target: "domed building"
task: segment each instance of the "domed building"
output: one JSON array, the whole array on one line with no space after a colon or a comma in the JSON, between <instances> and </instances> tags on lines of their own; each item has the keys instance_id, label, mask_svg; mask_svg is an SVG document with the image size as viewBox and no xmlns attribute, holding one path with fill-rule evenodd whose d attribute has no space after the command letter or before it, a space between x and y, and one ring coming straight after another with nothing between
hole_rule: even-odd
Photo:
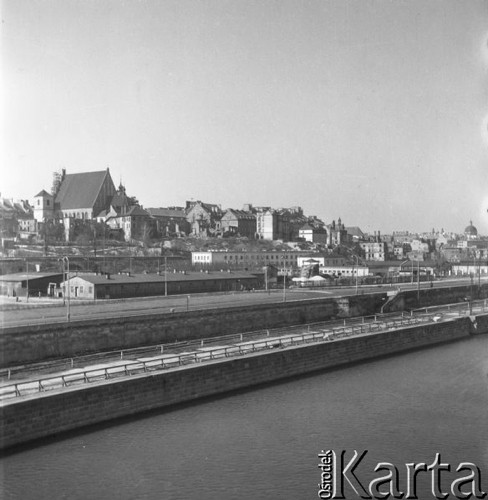
<instances>
[{"instance_id":1,"label":"domed building","mask_svg":"<svg viewBox=\"0 0 488 500\"><path fill-rule=\"evenodd\" d=\"M466 239L476 239L478 236L478 232L476 227L474 225L473 227L472 221L470 221L470 225L467 226L464 231L464 236L465 234Z\"/></svg>"}]
</instances>

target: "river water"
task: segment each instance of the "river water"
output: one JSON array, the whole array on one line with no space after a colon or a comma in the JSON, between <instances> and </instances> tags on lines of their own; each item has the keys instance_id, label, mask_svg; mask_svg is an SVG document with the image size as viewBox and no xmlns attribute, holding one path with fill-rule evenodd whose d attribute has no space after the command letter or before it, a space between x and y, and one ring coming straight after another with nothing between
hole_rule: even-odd
<instances>
[{"instance_id":1,"label":"river water","mask_svg":"<svg viewBox=\"0 0 488 500\"><path fill-rule=\"evenodd\" d=\"M488 335L440 346L342 368L201 402L176 409L75 433L9 454L0 461L0 496L5 499L283 499L301 500L317 498L320 478L317 455L323 450L347 451L349 458L354 450L368 450L366 458L357 468L357 475L363 484L382 474L372 472L378 462L391 462L400 470L400 486L405 487L406 462L432 462L436 453L441 453L442 462L450 463L454 471L443 473L443 489L448 491L452 481L465 474L454 473L459 462L470 461L480 466L483 490L488 491ZM419 475L418 494L421 500L432 499L429 475ZM350 489L346 489L346 499L360 498Z\"/></svg>"}]
</instances>

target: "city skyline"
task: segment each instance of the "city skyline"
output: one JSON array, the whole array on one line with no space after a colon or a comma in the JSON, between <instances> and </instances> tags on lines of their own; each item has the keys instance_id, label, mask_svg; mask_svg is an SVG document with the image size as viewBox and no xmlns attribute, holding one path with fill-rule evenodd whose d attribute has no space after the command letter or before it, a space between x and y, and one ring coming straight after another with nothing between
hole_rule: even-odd
<instances>
[{"instance_id":1,"label":"city skyline","mask_svg":"<svg viewBox=\"0 0 488 500\"><path fill-rule=\"evenodd\" d=\"M79 1L13 2L2 1L2 49L3 111L1 196L30 199L42 189L50 189L53 172L65 167L68 173L103 170L108 166L117 185L120 179L145 207L180 205L191 198L236 209L247 203L277 207L302 206L306 215L316 215L327 223L339 218L368 232L402 230L429 231L433 228L461 232L471 219L481 234L488 234L487 116L488 34L488 5L484 2L407 2L259 1L161 2Z\"/></svg>"}]
</instances>

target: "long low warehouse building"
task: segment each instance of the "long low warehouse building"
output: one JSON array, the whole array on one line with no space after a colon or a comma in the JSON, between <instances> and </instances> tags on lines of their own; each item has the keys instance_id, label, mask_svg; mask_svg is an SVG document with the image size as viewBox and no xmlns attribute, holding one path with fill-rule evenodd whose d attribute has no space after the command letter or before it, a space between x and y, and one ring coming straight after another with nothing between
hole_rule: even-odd
<instances>
[{"instance_id":1,"label":"long low warehouse building","mask_svg":"<svg viewBox=\"0 0 488 500\"><path fill-rule=\"evenodd\" d=\"M72 277L61 285L64 295L74 299L109 299L152 296L214 292L239 291L257 289L262 288L264 283L264 273L236 272L178 272L163 274L133 274L125 273L112 275L108 274L78 274Z\"/></svg>"},{"instance_id":2,"label":"long low warehouse building","mask_svg":"<svg viewBox=\"0 0 488 500\"><path fill-rule=\"evenodd\" d=\"M55 296L56 289L63 280L63 273L33 272L35 273L17 273L4 275L0 276L0 295L24 297L31 296L38 296L39 292L43 296Z\"/></svg>"}]
</instances>

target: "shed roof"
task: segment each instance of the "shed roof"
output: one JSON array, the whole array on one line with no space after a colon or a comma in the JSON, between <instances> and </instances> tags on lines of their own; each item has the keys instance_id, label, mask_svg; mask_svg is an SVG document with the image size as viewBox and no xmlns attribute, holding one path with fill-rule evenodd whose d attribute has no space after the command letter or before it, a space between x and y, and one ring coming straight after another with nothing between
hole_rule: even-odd
<instances>
[{"instance_id":1,"label":"shed roof","mask_svg":"<svg viewBox=\"0 0 488 500\"><path fill-rule=\"evenodd\" d=\"M184 209L158 208L147 208L146 210L151 216L156 217L164 217L185 218L186 220L186 215Z\"/></svg>"},{"instance_id":2,"label":"shed roof","mask_svg":"<svg viewBox=\"0 0 488 500\"><path fill-rule=\"evenodd\" d=\"M16 273L8 274L0 276L0 282L20 282L25 281L29 278L29 281L33 281L37 279L50 278L55 279L63 276L63 273L32 272L30 273Z\"/></svg>"},{"instance_id":3,"label":"shed roof","mask_svg":"<svg viewBox=\"0 0 488 500\"><path fill-rule=\"evenodd\" d=\"M77 277L93 284L103 284L107 285L118 284L132 284L158 282L175 282L229 280L250 279L255 278L264 273L226 272L200 273L200 272L177 273L167 272L166 278L163 272L161 275L157 274L111 274L107 280L106 275L86 274L79 274L70 278L71 279Z\"/></svg>"}]
</instances>

